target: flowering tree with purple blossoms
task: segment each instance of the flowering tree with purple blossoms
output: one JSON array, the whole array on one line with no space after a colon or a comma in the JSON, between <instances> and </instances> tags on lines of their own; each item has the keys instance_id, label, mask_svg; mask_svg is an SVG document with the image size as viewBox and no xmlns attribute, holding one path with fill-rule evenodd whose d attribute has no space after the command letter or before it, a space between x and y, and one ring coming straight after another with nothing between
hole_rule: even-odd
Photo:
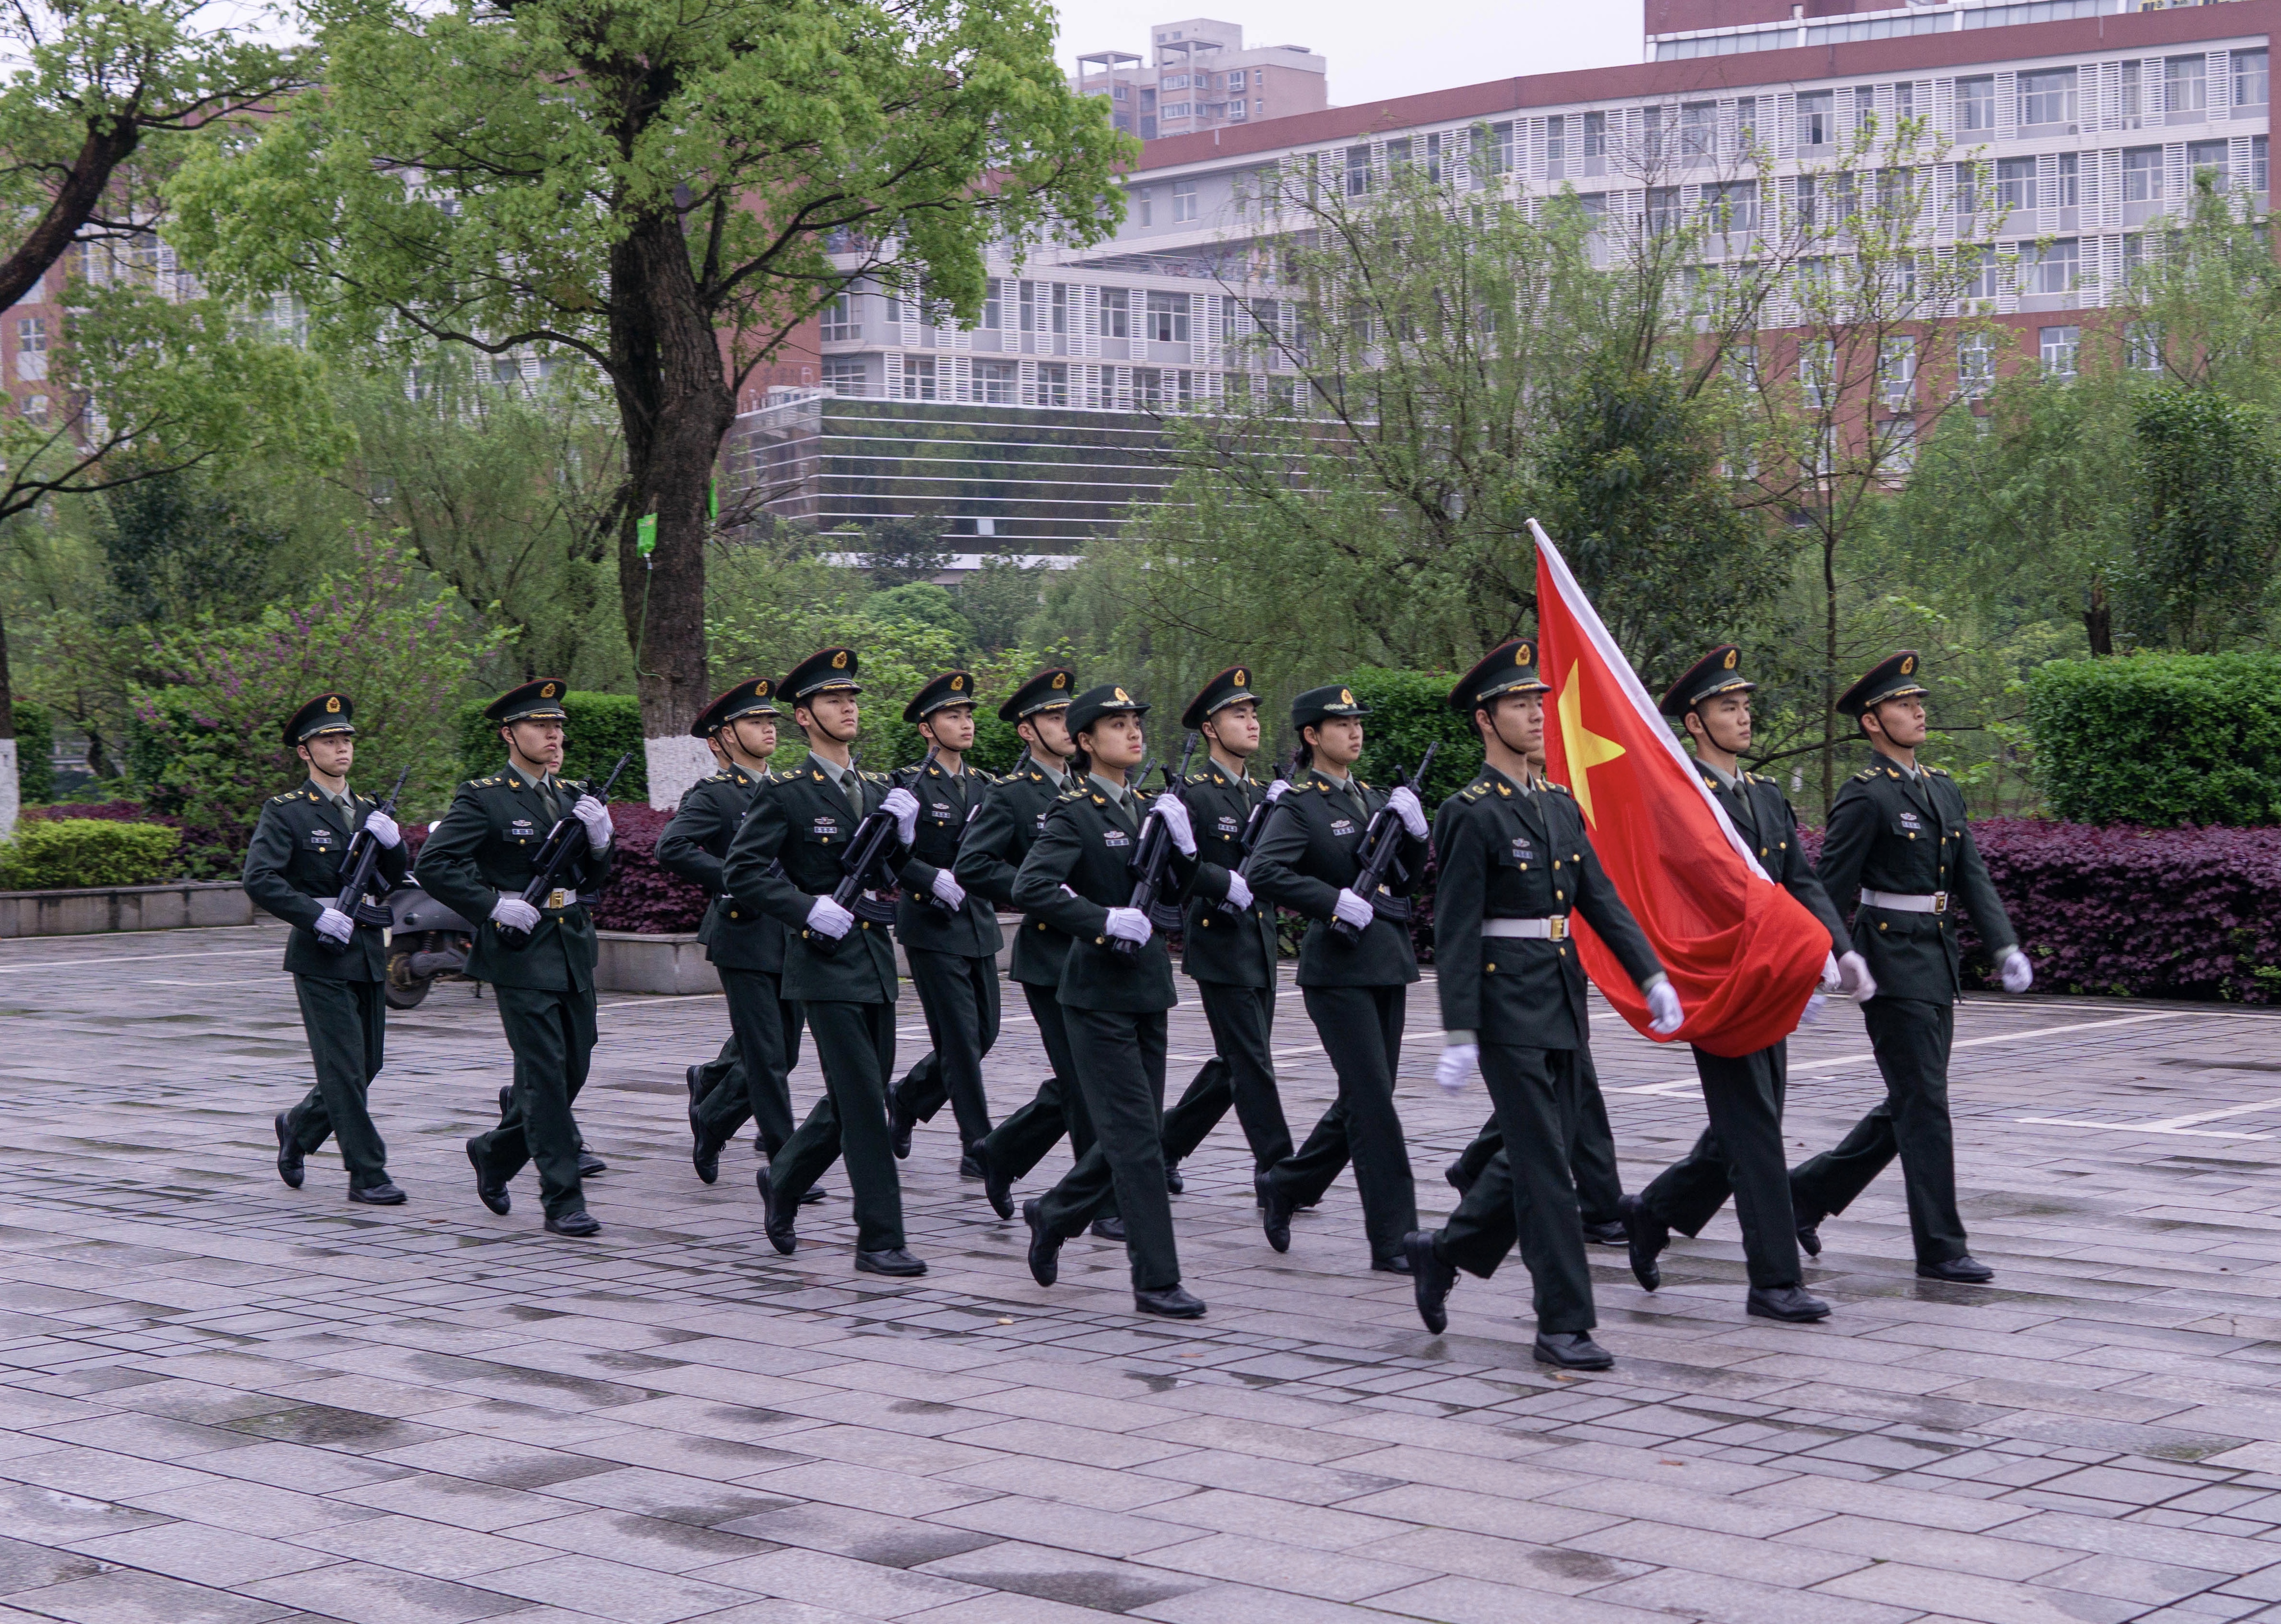
<instances>
[{"instance_id":1,"label":"flowering tree with purple blossoms","mask_svg":"<svg viewBox=\"0 0 2281 1624\"><path fill-rule=\"evenodd\" d=\"M236 861L267 796L293 787L305 777L305 767L281 739L282 721L307 700L330 690L351 694L359 737L352 783L364 793L382 796L400 770L409 769L399 809L401 818L441 809L458 775L453 718L476 663L498 652L503 634L485 629L450 588L419 572L407 549L392 535L356 537L350 568L323 579L305 603L272 606L253 622L230 626L203 625L165 632L153 641L151 664L163 677L131 695L139 735L130 752L154 809L180 816L187 829L209 832Z\"/></svg>"}]
</instances>

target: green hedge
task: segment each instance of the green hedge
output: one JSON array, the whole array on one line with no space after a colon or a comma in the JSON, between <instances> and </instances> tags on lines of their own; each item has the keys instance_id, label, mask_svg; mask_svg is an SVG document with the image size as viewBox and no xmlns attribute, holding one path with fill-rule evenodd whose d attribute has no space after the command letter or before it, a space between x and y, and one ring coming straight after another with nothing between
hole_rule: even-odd
<instances>
[{"instance_id":1,"label":"green hedge","mask_svg":"<svg viewBox=\"0 0 2281 1624\"><path fill-rule=\"evenodd\" d=\"M1372 713L1365 720L1365 751L1357 769L1365 781L1376 785L1392 785L1397 771L1412 771L1429 744L1438 740L1442 746L1421 799L1430 816L1442 801L1468 783L1480 771L1484 754L1470 719L1451 709L1447 701L1455 676L1366 667L1353 673L1346 684Z\"/></svg>"},{"instance_id":2,"label":"green hedge","mask_svg":"<svg viewBox=\"0 0 2281 1624\"><path fill-rule=\"evenodd\" d=\"M622 751L633 754L611 793L614 802L647 801L648 791L639 701L630 695L571 692L562 697L567 717L563 777L600 783ZM468 777L487 777L502 770L506 755L496 724L484 718L483 702L462 707L458 721L462 769Z\"/></svg>"},{"instance_id":3,"label":"green hedge","mask_svg":"<svg viewBox=\"0 0 2281 1624\"><path fill-rule=\"evenodd\" d=\"M51 802L55 793L52 717L45 707L19 700L13 708L18 748L19 801L26 806Z\"/></svg>"},{"instance_id":4,"label":"green hedge","mask_svg":"<svg viewBox=\"0 0 2281 1624\"><path fill-rule=\"evenodd\" d=\"M864 769L885 771L924 759L927 746L916 724L901 722L900 707L866 705L866 715L857 746ZM970 764L995 775L1009 770L1025 748L1012 724L999 720L994 704L978 711L976 739L968 758ZM780 722L777 761L788 763L806 751L803 733L792 723L788 708Z\"/></svg>"},{"instance_id":5,"label":"green hedge","mask_svg":"<svg viewBox=\"0 0 2281 1624\"><path fill-rule=\"evenodd\" d=\"M2092 824L2260 825L2281 821L2281 656L2144 654L2128 657L2049 662L2035 674L2030 684L2028 719L2036 753L2036 769L2052 810L2060 819Z\"/></svg>"},{"instance_id":6,"label":"green hedge","mask_svg":"<svg viewBox=\"0 0 2281 1624\"><path fill-rule=\"evenodd\" d=\"M0 845L0 890L57 890L152 884L169 877L181 836L179 830L166 825L81 818L24 822L12 838Z\"/></svg>"}]
</instances>

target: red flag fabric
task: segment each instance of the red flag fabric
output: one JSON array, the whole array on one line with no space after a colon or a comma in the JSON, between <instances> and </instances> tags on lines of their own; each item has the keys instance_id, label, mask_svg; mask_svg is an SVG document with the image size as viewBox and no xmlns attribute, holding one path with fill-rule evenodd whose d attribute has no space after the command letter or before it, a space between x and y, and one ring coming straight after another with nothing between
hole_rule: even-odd
<instances>
[{"instance_id":1,"label":"red flag fabric","mask_svg":"<svg viewBox=\"0 0 2281 1624\"><path fill-rule=\"evenodd\" d=\"M1689 1041L1721 1056L1740 1057L1780 1041L1796 1028L1831 947L1828 932L1789 893L1771 882L1701 777L1544 531L1530 520L1538 550L1539 673L1550 685L1545 732L1548 775L1574 792L1605 870L1660 957L1686 1013L1685 1024L1667 1041ZM1635 1028L1651 1038L1645 1001L1612 953L1579 916L1571 917L1582 963L1595 985Z\"/></svg>"}]
</instances>

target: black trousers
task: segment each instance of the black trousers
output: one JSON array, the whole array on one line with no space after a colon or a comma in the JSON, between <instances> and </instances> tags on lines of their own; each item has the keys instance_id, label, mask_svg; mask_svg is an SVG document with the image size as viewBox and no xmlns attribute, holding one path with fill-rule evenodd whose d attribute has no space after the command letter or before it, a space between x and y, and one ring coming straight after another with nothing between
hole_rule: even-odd
<instances>
[{"instance_id":1,"label":"black trousers","mask_svg":"<svg viewBox=\"0 0 2281 1624\"><path fill-rule=\"evenodd\" d=\"M1001 997L995 957L975 957L905 947L910 977L920 1001L932 1048L895 1087L901 1109L921 1122L931 1121L946 1100L952 1103L962 1149L986 1137L992 1130L981 1063L997 1041L1001 1023Z\"/></svg>"},{"instance_id":2,"label":"black trousers","mask_svg":"<svg viewBox=\"0 0 2281 1624\"><path fill-rule=\"evenodd\" d=\"M579 1138L571 1107L587 1079L597 1035L596 998L593 991L533 989L494 985L494 995L514 1060L514 1079L506 1110L496 1127L468 1143L502 1183L513 1178L528 1163L537 1164L544 1212L552 1218L584 1209L578 1168Z\"/></svg>"},{"instance_id":3,"label":"black trousers","mask_svg":"<svg viewBox=\"0 0 2281 1624\"><path fill-rule=\"evenodd\" d=\"M1491 1276L1517 1241L1533 1285L1533 1302L1540 1334L1588 1331L1597 1323L1577 1195L1566 1153L1579 1093L1574 1079L1581 1052L1485 1043L1481 1046L1481 1063L1504 1143L1437 1237L1442 1254L1458 1267L1482 1279Z\"/></svg>"},{"instance_id":4,"label":"black trousers","mask_svg":"<svg viewBox=\"0 0 2281 1624\"><path fill-rule=\"evenodd\" d=\"M803 1005L824 1078L825 1093L769 1164L772 1201L788 1213L836 1159L845 1156L853 1199L859 1250L887 1250L906 1245L901 1195L885 1111L885 1089L893 1067L895 1044L894 1005L819 1000Z\"/></svg>"},{"instance_id":5,"label":"black trousers","mask_svg":"<svg viewBox=\"0 0 2281 1624\"><path fill-rule=\"evenodd\" d=\"M1403 1133L1393 1097L1406 1013L1407 986L1310 986L1303 989L1305 1007L1337 1074L1338 1099L1302 1148L1262 1175L1295 1206L1318 1202L1350 1158L1364 1210L1365 1233L1374 1263L1399 1259L1403 1236L1418 1226L1415 1191Z\"/></svg>"},{"instance_id":6,"label":"black trousers","mask_svg":"<svg viewBox=\"0 0 2281 1624\"><path fill-rule=\"evenodd\" d=\"M1966 1255L1969 1249L1956 1199L1952 1125L1948 1104L1948 1066L1954 1030L1952 1004L1879 996L1862 1006L1866 1026L1887 1089L1887 1098L1867 1113L1837 1146L1790 1171L1789 1190L1796 1214L1813 1219L1841 1213L1898 1154L1917 1262L1930 1264Z\"/></svg>"},{"instance_id":7,"label":"black trousers","mask_svg":"<svg viewBox=\"0 0 2281 1624\"><path fill-rule=\"evenodd\" d=\"M1709 1124L1687 1155L1666 1169L1642 1193L1642 1203L1655 1218L1690 1236L1697 1234L1731 1194L1743 1232L1749 1282L1757 1289L1799 1286L1802 1270L1782 1136L1786 1081L1786 1041L1736 1059L1694 1049Z\"/></svg>"},{"instance_id":8,"label":"black trousers","mask_svg":"<svg viewBox=\"0 0 2281 1624\"><path fill-rule=\"evenodd\" d=\"M1073 1157L1080 1157L1094 1143L1094 1131L1079 1084L1063 1012L1053 987L1023 983L1023 990L1052 1071L1032 1101L1017 1110L984 1138L988 1162L1010 1183L1030 1172L1066 1133L1070 1140Z\"/></svg>"},{"instance_id":9,"label":"black trousers","mask_svg":"<svg viewBox=\"0 0 2281 1624\"><path fill-rule=\"evenodd\" d=\"M1590 1225L1620 1222L1623 1191L1609 1117L1589 1049L1578 1049L1578 1063L1566 1079L1555 1078L1564 1091L1563 1111L1570 1136L1567 1149L1583 1222ZM1472 1181L1481 1178L1504 1141L1494 1112L1457 1160L1461 1174Z\"/></svg>"},{"instance_id":10,"label":"black trousers","mask_svg":"<svg viewBox=\"0 0 2281 1624\"><path fill-rule=\"evenodd\" d=\"M287 1114L287 1131L305 1156L320 1149L329 1137L336 1139L352 1187L372 1187L387 1182L386 1148L368 1113L368 1087L384 1064L385 1005L383 983L339 980L296 974L294 984L311 1050L316 1084Z\"/></svg>"},{"instance_id":11,"label":"black trousers","mask_svg":"<svg viewBox=\"0 0 2281 1624\"><path fill-rule=\"evenodd\" d=\"M1062 1179L1040 1201L1040 1223L1051 1234L1074 1236L1106 1210L1113 1190L1115 1209L1124 1218L1133 1284L1136 1292L1177 1286L1180 1278L1161 1145L1168 1017L1162 1011L1141 1013L1071 1009L1064 1014L1079 1082L1096 1137Z\"/></svg>"},{"instance_id":12,"label":"black trousers","mask_svg":"<svg viewBox=\"0 0 2281 1624\"><path fill-rule=\"evenodd\" d=\"M794 1133L788 1074L797 1063L804 1017L800 1004L781 998L781 975L772 972L723 967L719 972L728 1006L732 1034L717 1059L704 1068L706 1089L697 1105L698 1122L716 1140L724 1143L749 1119L755 1120L762 1147L772 1158Z\"/></svg>"},{"instance_id":13,"label":"black trousers","mask_svg":"<svg viewBox=\"0 0 2281 1624\"><path fill-rule=\"evenodd\" d=\"M1233 1106L1251 1151L1256 1172L1264 1172L1293 1154L1293 1144L1278 1091L1270 1044L1277 990L1204 981L1196 983L1217 1053L1198 1071L1176 1105L1165 1112L1163 1139L1165 1161L1175 1164L1191 1155Z\"/></svg>"}]
</instances>

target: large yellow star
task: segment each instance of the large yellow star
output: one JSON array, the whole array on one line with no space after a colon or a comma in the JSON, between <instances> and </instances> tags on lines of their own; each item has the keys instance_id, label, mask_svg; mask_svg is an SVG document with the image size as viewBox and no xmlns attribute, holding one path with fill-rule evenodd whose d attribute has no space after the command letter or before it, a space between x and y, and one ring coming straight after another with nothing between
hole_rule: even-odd
<instances>
[{"instance_id":1,"label":"large yellow star","mask_svg":"<svg viewBox=\"0 0 2281 1624\"><path fill-rule=\"evenodd\" d=\"M1595 733L1585 727L1581 715L1581 692L1578 679L1578 663L1572 662L1558 699L1557 708L1572 789L1589 824L1597 828L1588 771L1592 768L1613 761L1627 753L1618 742Z\"/></svg>"}]
</instances>

